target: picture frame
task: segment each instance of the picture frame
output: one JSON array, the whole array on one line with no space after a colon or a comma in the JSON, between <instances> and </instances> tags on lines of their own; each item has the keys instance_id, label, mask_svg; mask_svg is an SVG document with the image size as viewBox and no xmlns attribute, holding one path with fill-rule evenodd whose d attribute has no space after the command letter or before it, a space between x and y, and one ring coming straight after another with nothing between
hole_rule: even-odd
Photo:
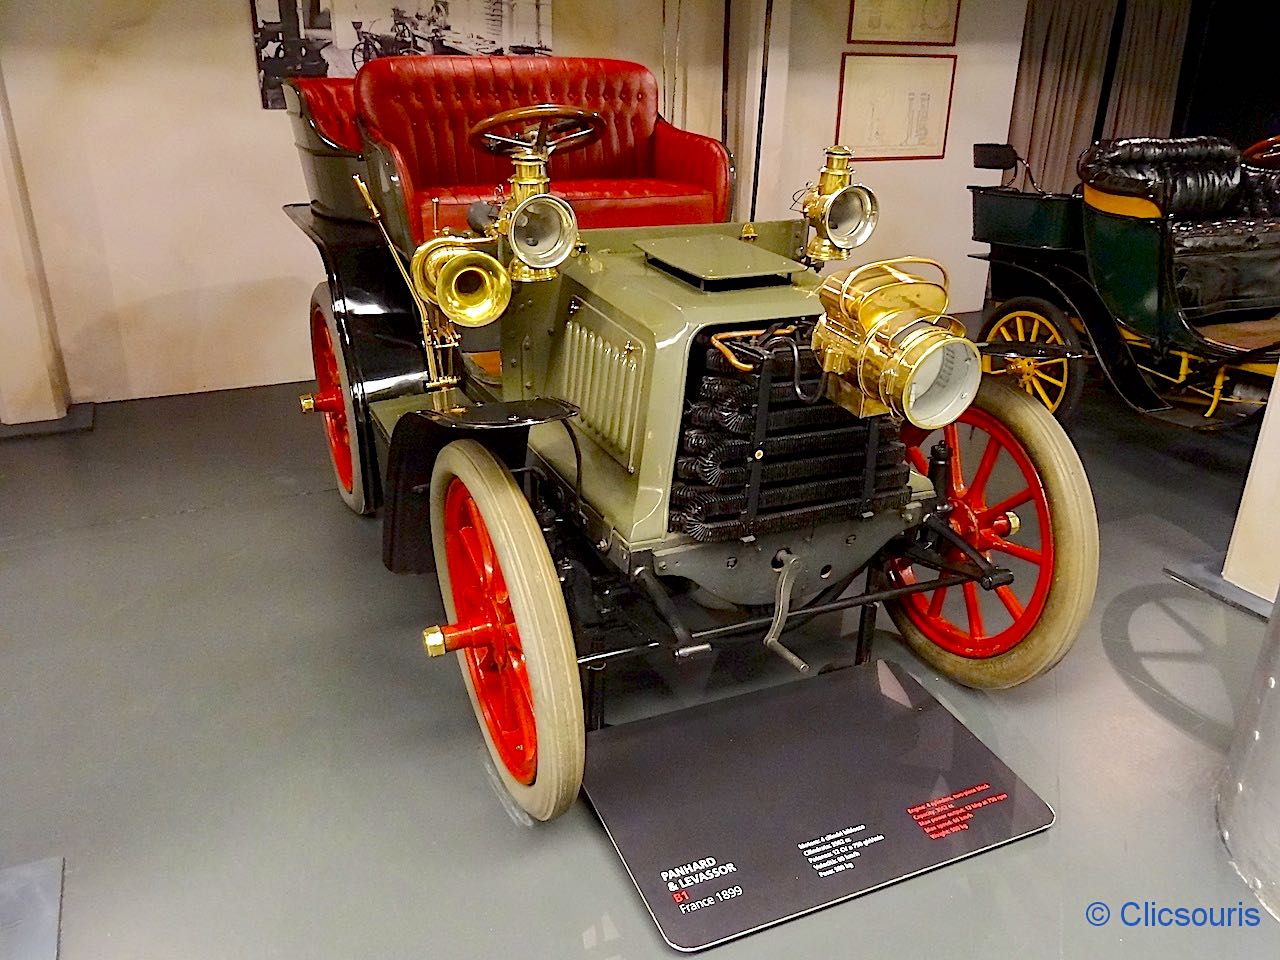
<instances>
[{"instance_id":1,"label":"picture frame","mask_svg":"<svg viewBox=\"0 0 1280 960\"><path fill-rule=\"evenodd\" d=\"M841 60L834 141L850 148L855 161L941 159L945 156L957 60L956 54L901 54L844 52Z\"/></svg>"},{"instance_id":2,"label":"picture frame","mask_svg":"<svg viewBox=\"0 0 1280 960\"><path fill-rule=\"evenodd\" d=\"M848 44L914 45L923 46L954 46L957 36L961 0L850 0L847 34Z\"/></svg>"}]
</instances>

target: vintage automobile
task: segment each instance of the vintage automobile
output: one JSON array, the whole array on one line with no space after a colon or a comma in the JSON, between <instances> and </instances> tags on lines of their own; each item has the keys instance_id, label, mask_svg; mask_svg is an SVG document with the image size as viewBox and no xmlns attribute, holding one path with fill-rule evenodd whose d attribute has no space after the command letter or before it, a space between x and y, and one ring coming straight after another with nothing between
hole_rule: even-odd
<instances>
[{"instance_id":1,"label":"vintage automobile","mask_svg":"<svg viewBox=\"0 0 1280 960\"><path fill-rule=\"evenodd\" d=\"M389 136L382 107L415 102L397 84L419 67L376 60L357 76L354 94L294 86L290 102L313 202L285 208L319 248L329 277L312 296L310 319L317 386L301 406L320 415L341 497L357 513L382 512L383 562L396 573L436 574L448 623L426 627L422 643L432 657L454 652L497 773L516 802L535 819L562 813L580 790L587 730L604 722L604 670L624 658L654 656L686 663L738 642L760 643L802 673L813 670L784 632L822 613L860 609L853 660L866 660L879 606L885 605L907 644L933 668L971 687L1009 687L1044 673L1068 652L1092 603L1099 559L1096 517L1086 474L1062 428L1038 402L981 373L979 351L947 313L947 276L939 264L911 256L819 274L870 236L879 214L873 192L855 181L847 149L832 146L796 220L727 223L727 157L715 141L684 140L684 187L633 184L580 201L549 170L602 161L591 149L612 126L620 71L635 79L631 135L691 138L657 118L652 75L637 65L538 58L532 69L600 77L588 87L612 92L567 103L475 104L497 112L470 125L461 165L501 158L511 174L487 189L413 190L412 145ZM344 129L323 112L353 103L359 142L339 143ZM577 206L593 218L620 218L622 225L579 228ZM700 174L690 164L694 147L716 161ZM435 121L424 115L397 129L418 134ZM628 208L626 199L647 193L654 202Z\"/></svg>"},{"instance_id":2,"label":"vintage automobile","mask_svg":"<svg viewBox=\"0 0 1280 960\"><path fill-rule=\"evenodd\" d=\"M1015 383L1064 419L1078 407L1085 377L1085 355L1092 353L1111 385L1134 410L1183 426L1213 430L1252 421L1264 405L1280 354L1280 172L1264 168L1267 143L1257 145L1243 157L1228 141L1207 137L1173 139L1136 138L1095 143L1080 159L1081 186L1072 194L1045 193L1029 176L1030 192L1008 186L972 187L974 239L990 244L992 306L985 317L980 339L995 344L984 359L987 371ZM975 167L1012 171L1025 164L1008 144L979 144L974 147Z\"/></svg>"}]
</instances>

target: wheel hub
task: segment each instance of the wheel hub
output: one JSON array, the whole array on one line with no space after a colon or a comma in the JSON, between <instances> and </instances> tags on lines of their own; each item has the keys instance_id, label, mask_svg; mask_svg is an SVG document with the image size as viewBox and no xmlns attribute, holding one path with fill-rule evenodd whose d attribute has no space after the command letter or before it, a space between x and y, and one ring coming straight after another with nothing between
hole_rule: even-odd
<instances>
[{"instance_id":1,"label":"wheel hub","mask_svg":"<svg viewBox=\"0 0 1280 960\"><path fill-rule=\"evenodd\" d=\"M1026 638L1043 611L1053 577L1054 558L1049 505L1035 465L1019 437L1003 423L975 406L964 412L957 424L943 429L943 436L952 453L948 468L948 524L965 543L1002 565L1016 559L1015 582L985 592L975 582L910 595L902 599L903 610L915 626L934 644L955 655L979 659L1002 655ZM930 466L922 451L930 447L927 433L908 441L908 457L919 472L928 473ZM914 566L908 562L889 568L890 583L904 585L922 582ZM1017 511L1025 505L1032 511L1037 532L1030 543L1012 539L1023 527ZM949 559L959 560L964 551L954 546L945 551ZM960 426L970 440L968 448L962 451Z\"/></svg>"}]
</instances>

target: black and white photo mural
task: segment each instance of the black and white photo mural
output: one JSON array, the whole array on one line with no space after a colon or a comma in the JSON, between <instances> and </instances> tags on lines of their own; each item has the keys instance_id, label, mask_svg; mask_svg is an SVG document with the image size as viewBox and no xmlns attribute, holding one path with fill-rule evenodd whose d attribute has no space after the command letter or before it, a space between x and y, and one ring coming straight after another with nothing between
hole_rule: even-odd
<instances>
[{"instance_id":1,"label":"black and white photo mural","mask_svg":"<svg viewBox=\"0 0 1280 960\"><path fill-rule=\"evenodd\" d=\"M486 55L519 54L545 55L551 53L551 0L376 0L249 0L262 103L264 108L284 108L281 84L290 76L352 76L365 62L382 57L409 55Z\"/></svg>"}]
</instances>

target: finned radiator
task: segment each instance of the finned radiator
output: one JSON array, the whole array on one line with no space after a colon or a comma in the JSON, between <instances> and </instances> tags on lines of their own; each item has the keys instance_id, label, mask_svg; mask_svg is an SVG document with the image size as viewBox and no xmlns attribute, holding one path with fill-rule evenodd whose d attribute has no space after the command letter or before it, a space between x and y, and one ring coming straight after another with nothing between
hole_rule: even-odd
<instances>
[{"instance_id":1,"label":"finned radiator","mask_svg":"<svg viewBox=\"0 0 1280 960\"><path fill-rule=\"evenodd\" d=\"M574 319L569 319L563 337L560 364L562 398L578 407L581 413L575 422L634 474L638 463L642 438L640 428L643 367L642 350L629 340L619 344Z\"/></svg>"},{"instance_id":2,"label":"finned radiator","mask_svg":"<svg viewBox=\"0 0 1280 960\"><path fill-rule=\"evenodd\" d=\"M897 425L883 417L860 419L823 397L810 404L795 395L792 366L799 360L802 392L809 397L821 391L820 371L809 347L798 343L794 354L783 346L769 349L755 371L736 370L703 336L695 339L671 495L670 527L701 541L720 541L846 521L870 512L899 507L909 499L909 472Z\"/></svg>"}]
</instances>

